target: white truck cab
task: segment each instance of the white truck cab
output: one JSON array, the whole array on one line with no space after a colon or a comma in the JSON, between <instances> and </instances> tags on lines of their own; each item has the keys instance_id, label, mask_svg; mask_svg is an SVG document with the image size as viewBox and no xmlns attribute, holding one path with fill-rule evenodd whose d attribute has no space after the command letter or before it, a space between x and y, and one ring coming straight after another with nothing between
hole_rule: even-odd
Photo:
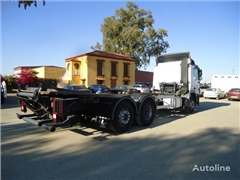
<instances>
[{"instance_id":1,"label":"white truck cab","mask_svg":"<svg viewBox=\"0 0 240 180\"><path fill-rule=\"evenodd\" d=\"M192 112L196 105L199 105L200 86L199 84L202 77L202 70L196 65L194 61L191 57L189 52L180 52L178 53L170 53L161 55L156 58L156 65L154 68L153 83L154 89L153 91L158 94L157 98L159 103L157 109L170 108L177 108L182 107L183 109L187 109Z\"/></svg>"}]
</instances>

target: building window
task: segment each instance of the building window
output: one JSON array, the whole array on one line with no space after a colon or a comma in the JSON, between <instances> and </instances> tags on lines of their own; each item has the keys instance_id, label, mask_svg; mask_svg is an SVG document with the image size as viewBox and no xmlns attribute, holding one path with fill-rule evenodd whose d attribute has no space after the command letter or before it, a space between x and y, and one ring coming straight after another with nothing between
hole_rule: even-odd
<instances>
[{"instance_id":1,"label":"building window","mask_svg":"<svg viewBox=\"0 0 240 180\"><path fill-rule=\"evenodd\" d=\"M111 62L111 76L117 76L117 62Z\"/></svg>"},{"instance_id":2,"label":"building window","mask_svg":"<svg viewBox=\"0 0 240 180\"><path fill-rule=\"evenodd\" d=\"M103 70L104 60L97 60L97 76L103 76Z\"/></svg>"},{"instance_id":3,"label":"building window","mask_svg":"<svg viewBox=\"0 0 240 180\"><path fill-rule=\"evenodd\" d=\"M123 85L128 85L129 81L123 81Z\"/></svg>"},{"instance_id":4,"label":"building window","mask_svg":"<svg viewBox=\"0 0 240 180\"><path fill-rule=\"evenodd\" d=\"M79 69L79 64L75 63L74 66L74 75L80 75L80 69L79 71L80 67Z\"/></svg>"},{"instance_id":5,"label":"building window","mask_svg":"<svg viewBox=\"0 0 240 180\"><path fill-rule=\"evenodd\" d=\"M111 83L111 88L112 88L116 87L116 80L113 80L112 78Z\"/></svg>"},{"instance_id":6,"label":"building window","mask_svg":"<svg viewBox=\"0 0 240 180\"><path fill-rule=\"evenodd\" d=\"M124 63L124 70L123 74L125 74L122 76L126 77L129 77L129 63Z\"/></svg>"},{"instance_id":7,"label":"building window","mask_svg":"<svg viewBox=\"0 0 240 180\"><path fill-rule=\"evenodd\" d=\"M96 84L104 84L104 81L102 80L98 80L97 79Z\"/></svg>"},{"instance_id":8,"label":"building window","mask_svg":"<svg viewBox=\"0 0 240 180\"><path fill-rule=\"evenodd\" d=\"M86 79L82 79L82 85L85 85Z\"/></svg>"}]
</instances>

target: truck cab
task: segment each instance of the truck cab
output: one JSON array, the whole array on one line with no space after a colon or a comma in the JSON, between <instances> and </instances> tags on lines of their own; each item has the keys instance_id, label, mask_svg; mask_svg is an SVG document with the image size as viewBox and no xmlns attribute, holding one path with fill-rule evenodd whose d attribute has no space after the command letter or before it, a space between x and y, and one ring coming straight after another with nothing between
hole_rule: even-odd
<instances>
[{"instance_id":1,"label":"truck cab","mask_svg":"<svg viewBox=\"0 0 240 180\"><path fill-rule=\"evenodd\" d=\"M154 68L153 84L155 93L156 91L159 95L159 101L166 102L166 107L178 108L179 107L188 108L191 106L192 111L196 105L199 105L200 85L200 81L202 78L202 71L191 57L189 52L181 52L179 53L170 53L161 55L156 58L156 65ZM165 108L162 105L159 109Z\"/></svg>"}]
</instances>

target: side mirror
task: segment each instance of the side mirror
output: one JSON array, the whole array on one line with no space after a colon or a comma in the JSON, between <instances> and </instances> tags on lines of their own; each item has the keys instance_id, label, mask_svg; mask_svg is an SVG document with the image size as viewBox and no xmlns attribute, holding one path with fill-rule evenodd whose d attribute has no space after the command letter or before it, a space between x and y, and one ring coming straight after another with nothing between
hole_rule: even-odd
<instances>
[{"instance_id":1,"label":"side mirror","mask_svg":"<svg viewBox=\"0 0 240 180\"><path fill-rule=\"evenodd\" d=\"M198 69L198 72L199 80L202 80L202 70L200 69Z\"/></svg>"}]
</instances>

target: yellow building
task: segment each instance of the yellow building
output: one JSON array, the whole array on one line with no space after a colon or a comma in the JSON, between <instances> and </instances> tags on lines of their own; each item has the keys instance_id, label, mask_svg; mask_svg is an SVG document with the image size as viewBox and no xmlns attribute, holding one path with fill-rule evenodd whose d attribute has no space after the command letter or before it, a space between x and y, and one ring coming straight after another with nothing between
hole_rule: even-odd
<instances>
[{"instance_id":1,"label":"yellow building","mask_svg":"<svg viewBox=\"0 0 240 180\"><path fill-rule=\"evenodd\" d=\"M123 85L121 84L129 85L135 83L135 60L125 56L121 54L107 52L95 50L91 52L72 57L65 59L66 65L66 73L63 80L68 81L72 84L83 84L87 86L94 84L104 84L111 88L117 85Z\"/></svg>"},{"instance_id":2,"label":"yellow building","mask_svg":"<svg viewBox=\"0 0 240 180\"><path fill-rule=\"evenodd\" d=\"M36 75L40 78L53 79L58 79L60 78L65 74L66 70L65 68L56 66L18 66L20 67L15 67L14 70L14 74L17 75L17 74L23 72L21 71L26 71L30 69L34 70L39 73Z\"/></svg>"},{"instance_id":3,"label":"yellow building","mask_svg":"<svg viewBox=\"0 0 240 180\"><path fill-rule=\"evenodd\" d=\"M62 67L52 66L43 66L41 67L32 69L39 73L36 75L40 78L44 78L57 79L61 78L65 73L66 71L66 69Z\"/></svg>"}]
</instances>

